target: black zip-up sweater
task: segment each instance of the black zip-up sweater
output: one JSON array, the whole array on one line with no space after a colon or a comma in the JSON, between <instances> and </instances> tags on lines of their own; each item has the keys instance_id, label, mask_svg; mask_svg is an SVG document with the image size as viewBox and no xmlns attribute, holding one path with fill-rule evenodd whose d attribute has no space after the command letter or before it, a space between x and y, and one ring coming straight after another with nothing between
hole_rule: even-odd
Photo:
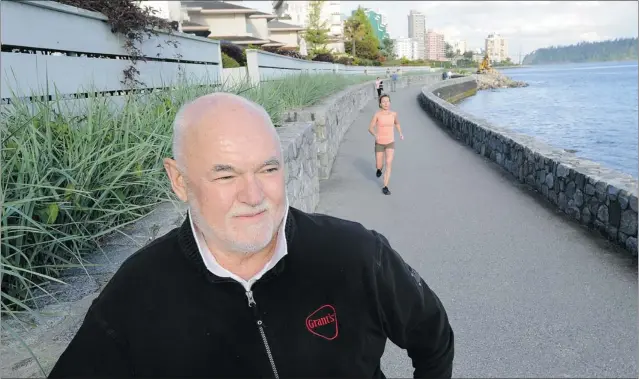
<instances>
[{"instance_id":1,"label":"black zip-up sweater","mask_svg":"<svg viewBox=\"0 0 639 379\"><path fill-rule=\"evenodd\" d=\"M308 214L291 207L285 227L289 254L252 286L250 293L235 280L215 276L207 270L198 251L188 219L178 228L148 245L127 259L91 306L78 332L56 364L49 377L229 377L385 377L379 368L387 338L408 352L415 368L414 376L425 378L451 378L454 351L453 332L442 304L421 278L391 247L385 237L356 223L324 215Z\"/></svg>"}]
</instances>

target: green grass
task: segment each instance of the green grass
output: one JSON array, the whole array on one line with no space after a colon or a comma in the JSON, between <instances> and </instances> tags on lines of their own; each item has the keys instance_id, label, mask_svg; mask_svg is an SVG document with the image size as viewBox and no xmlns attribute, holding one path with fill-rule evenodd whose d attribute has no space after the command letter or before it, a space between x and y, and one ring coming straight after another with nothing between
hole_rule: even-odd
<instances>
[{"instance_id":1,"label":"green grass","mask_svg":"<svg viewBox=\"0 0 639 379\"><path fill-rule=\"evenodd\" d=\"M72 115L62 111L62 101L37 102L30 108L26 103L18 101L12 113L2 113L0 125L2 194L1 247L2 316L13 316L27 312L32 314L38 296L46 296L46 284L58 280L63 269L83 266L83 256L98 251L100 241L110 234L148 214L158 203L174 199L162 165L162 158L171 156L172 119L181 105L201 95L216 91L237 93L264 106L276 125L281 125L281 114L284 110L308 106L350 85L373 80L369 77L328 75L301 75L263 84L251 89L247 85L223 88L184 83L172 89L153 93L145 98L129 95L123 108L117 112L109 106L109 98L94 98Z\"/></svg>"}]
</instances>

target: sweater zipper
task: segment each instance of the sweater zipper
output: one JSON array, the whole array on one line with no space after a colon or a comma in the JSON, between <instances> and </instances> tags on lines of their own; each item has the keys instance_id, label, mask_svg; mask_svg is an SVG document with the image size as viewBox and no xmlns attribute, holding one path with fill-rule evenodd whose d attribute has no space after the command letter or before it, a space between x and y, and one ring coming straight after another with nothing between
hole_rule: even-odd
<instances>
[{"instance_id":1,"label":"sweater zipper","mask_svg":"<svg viewBox=\"0 0 639 379\"><path fill-rule=\"evenodd\" d=\"M279 379L279 377L274 360L270 347L268 343L264 329L264 323L260 318L257 309L257 305L254 298L252 290L245 292L248 299L248 303L249 307L253 309L253 313L261 336L270 364L275 378Z\"/></svg>"}]
</instances>

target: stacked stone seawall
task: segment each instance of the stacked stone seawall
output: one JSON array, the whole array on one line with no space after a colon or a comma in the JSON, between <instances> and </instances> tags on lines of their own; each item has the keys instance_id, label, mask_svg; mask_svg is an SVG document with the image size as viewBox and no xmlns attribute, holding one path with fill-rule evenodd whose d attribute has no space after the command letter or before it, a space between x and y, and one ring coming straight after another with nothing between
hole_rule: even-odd
<instances>
[{"instance_id":1,"label":"stacked stone seawall","mask_svg":"<svg viewBox=\"0 0 639 379\"><path fill-rule=\"evenodd\" d=\"M614 243L622 246L633 255L637 255L638 206L637 201L638 181L631 176L602 166L594 162L579 158L574 154L547 145L533 137L522 135L494 125L468 114L446 100L477 85L475 75L469 77L457 78L427 85L423 88L418 100L422 108L435 119L455 138L469 146L476 152L495 163L508 172L521 183L539 193L559 210L578 222L600 233Z\"/></svg>"}]
</instances>

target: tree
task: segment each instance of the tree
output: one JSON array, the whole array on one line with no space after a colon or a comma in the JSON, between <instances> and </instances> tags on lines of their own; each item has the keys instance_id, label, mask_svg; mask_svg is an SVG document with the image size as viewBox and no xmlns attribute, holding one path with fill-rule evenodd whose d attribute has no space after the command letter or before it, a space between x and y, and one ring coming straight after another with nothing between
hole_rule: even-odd
<instances>
[{"instance_id":1,"label":"tree","mask_svg":"<svg viewBox=\"0 0 639 379\"><path fill-rule=\"evenodd\" d=\"M320 0L318 1L312 1L309 3L308 26L304 33L304 37L309 47L309 51L311 55L315 55L328 52L326 46L329 41L327 22L321 20L321 12L324 0Z\"/></svg>"},{"instance_id":2,"label":"tree","mask_svg":"<svg viewBox=\"0 0 639 379\"><path fill-rule=\"evenodd\" d=\"M445 42L445 54L446 58L453 58L455 57L455 53L453 50L453 48L449 43Z\"/></svg>"},{"instance_id":3,"label":"tree","mask_svg":"<svg viewBox=\"0 0 639 379\"><path fill-rule=\"evenodd\" d=\"M344 24L345 44L345 51L355 57L357 56L357 46L356 42L362 40L364 36L365 30L355 18L352 16L346 20Z\"/></svg>"},{"instance_id":4,"label":"tree","mask_svg":"<svg viewBox=\"0 0 639 379\"><path fill-rule=\"evenodd\" d=\"M381 48L381 52L384 57L388 59L395 59L394 46L394 41L387 37L383 39Z\"/></svg>"},{"instance_id":5,"label":"tree","mask_svg":"<svg viewBox=\"0 0 639 379\"><path fill-rule=\"evenodd\" d=\"M523 60L523 65L536 64L563 63L597 62L610 61L636 60L638 56L639 46L638 38L622 38L611 40L595 42L581 42L577 44L566 46L553 46L536 50L525 56Z\"/></svg>"},{"instance_id":6,"label":"tree","mask_svg":"<svg viewBox=\"0 0 639 379\"><path fill-rule=\"evenodd\" d=\"M467 51L463 53L463 57L466 59L472 60L473 56L473 52L471 51Z\"/></svg>"},{"instance_id":7,"label":"tree","mask_svg":"<svg viewBox=\"0 0 639 379\"><path fill-rule=\"evenodd\" d=\"M345 48L351 55L363 58L376 60L380 54L379 48L380 43L375 35L371 24L362 8L360 6L345 23L345 33L346 41Z\"/></svg>"}]
</instances>

